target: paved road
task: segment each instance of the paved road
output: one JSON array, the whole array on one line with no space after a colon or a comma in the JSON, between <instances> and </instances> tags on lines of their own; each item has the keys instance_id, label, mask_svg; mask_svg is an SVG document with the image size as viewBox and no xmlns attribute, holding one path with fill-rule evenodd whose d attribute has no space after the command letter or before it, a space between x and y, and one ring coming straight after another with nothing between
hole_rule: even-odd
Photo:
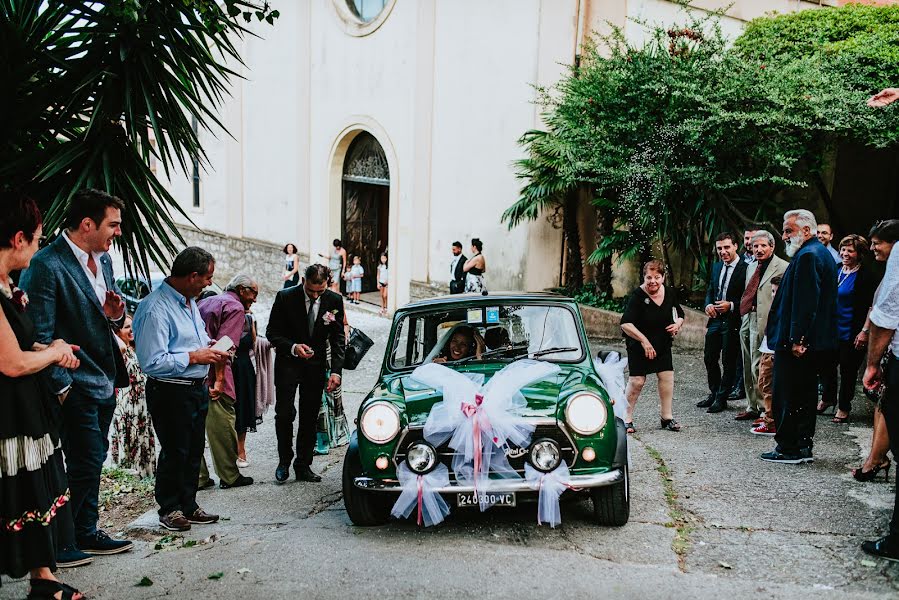
<instances>
[{"instance_id":1,"label":"paved road","mask_svg":"<svg viewBox=\"0 0 899 600\"><path fill-rule=\"evenodd\" d=\"M314 466L324 477L322 484L274 484L276 460L272 414L247 442L252 466L243 471L258 480L252 487L201 492L201 505L227 518L215 526L197 526L181 539L155 550L160 531L132 531L141 540L127 556L98 558L92 566L64 572L65 579L96 598L209 598L221 593L236 598L456 598L476 593L479 598L615 597L629 598L895 598L899 592L899 565L867 560L858 548L860 541L885 530L891 506L892 485L853 482L846 468L858 463L871 434L868 426L838 427L820 419L814 465L788 466L766 464L755 458L772 442L747 433L747 428L731 419L737 407L721 415L708 415L692 406L704 393L704 370L699 355L677 355L676 415L686 428L681 434L657 430L655 390L647 387L635 417L639 430L632 440L632 510L630 523L619 529L597 527L588 522L589 503L564 505L562 528L537 527L533 505L485 513L459 512L436 530L420 530L407 521L369 529L352 527L343 508L340 489L341 452L317 458ZM352 321L379 342L358 370L345 376L347 412L353 413L376 379L389 322L367 313L352 312ZM24 582L3 583L0 598L24 598ZM133 587L144 575L154 581L151 587ZM870 415L860 412L858 419L870 422ZM143 522L153 526L153 513Z\"/></svg>"}]
</instances>

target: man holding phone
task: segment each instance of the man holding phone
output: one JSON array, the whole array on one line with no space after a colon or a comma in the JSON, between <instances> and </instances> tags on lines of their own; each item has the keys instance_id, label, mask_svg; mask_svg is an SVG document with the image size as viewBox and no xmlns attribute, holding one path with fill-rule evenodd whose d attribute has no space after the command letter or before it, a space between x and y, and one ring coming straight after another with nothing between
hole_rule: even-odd
<instances>
[{"instance_id":1,"label":"man holding phone","mask_svg":"<svg viewBox=\"0 0 899 600\"><path fill-rule=\"evenodd\" d=\"M220 488L225 489L253 484L253 478L241 474L237 467L238 451L238 438L236 428L236 392L231 362L230 360L211 371L208 378L210 402L206 423L206 432L215 469L220 479ZM202 300L197 304L210 338L229 343L218 348L230 353L242 336L247 312L258 297L258 285L249 275L239 274L230 281L222 293ZM199 485L201 489L214 485L204 459L201 464Z\"/></svg>"},{"instance_id":2,"label":"man holding phone","mask_svg":"<svg viewBox=\"0 0 899 600\"><path fill-rule=\"evenodd\" d=\"M215 265L212 255L199 247L188 247L175 258L169 277L140 302L134 317L133 327L136 338L136 351L142 370L148 377L146 388L147 404L161 448L157 466L155 493L161 526L173 531L187 531L194 524L216 523L220 517L205 512L196 502L198 478L204 447L204 428L209 402L206 379L210 365L223 365L229 357L228 353L213 348L195 300L212 281Z\"/></svg>"},{"instance_id":3,"label":"man holding phone","mask_svg":"<svg viewBox=\"0 0 899 600\"><path fill-rule=\"evenodd\" d=\"M704 361L707 369L709 396L696 405L701 408L706 408L709 413L721 412L726 409L728 396L734 385L740 358L739 334L740 322L740 301L744 291L747 265L739 256L736 239L732 233L722 233L716 237L715 248L720 260L713 265L706 297L705 313L709 316L705 339Z\"/></svg>"},{"instance_id":4,"label":"man holding phone","mask_svg":"<svg viewBox=\"0 0 899 600\"><path fill-rule=\"evenodd\" d=\"M275 373L276 402L275 407L275 419L279 458L275 479L280 483L287 481L292 460L297 481L317 482L322 478L312 471L311 467L316 437L316 424L324 390L332 391L340 385L345 350L344 313L343 299L340 295L326 288L331 274L327 266L313 263L306 270L301 285L283 290L278 293L271 311L266 336L276 350ZM299 419L295 455L293 443L293 424L298 412L294 402L299 388ZM326 344L331 348L331 364L326 361Z\"/></svg>"}]
</instances>

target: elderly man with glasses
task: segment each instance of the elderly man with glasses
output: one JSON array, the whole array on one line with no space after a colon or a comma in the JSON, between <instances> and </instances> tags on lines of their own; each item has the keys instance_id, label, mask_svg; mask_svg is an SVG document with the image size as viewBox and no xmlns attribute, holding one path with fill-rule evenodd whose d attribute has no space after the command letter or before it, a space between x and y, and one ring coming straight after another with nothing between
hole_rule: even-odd
<instances>
[{"instance_id":1,"label":"elderly man with glasses","mask_svg":"<svg viewBox=\"0 0 899 600\"><path fill-rule=\"evenodd\" d=\"M206 421L206 432L215 469L220 479L220 487L225 489L253 484L253 478L241 474L237 466L238 454L238 435L235 427L237 398L231 360L210 371L208 380L211 400ZM227 336L236 346L243 333L246 313L258 297L258 285L249 275L239 274L230 281L223 293L204 299L197 304L209 338L220 340ZM201 466L199 488L211 487L214 483L209 477L205 461Z\"/></svg>"}]
</instances>

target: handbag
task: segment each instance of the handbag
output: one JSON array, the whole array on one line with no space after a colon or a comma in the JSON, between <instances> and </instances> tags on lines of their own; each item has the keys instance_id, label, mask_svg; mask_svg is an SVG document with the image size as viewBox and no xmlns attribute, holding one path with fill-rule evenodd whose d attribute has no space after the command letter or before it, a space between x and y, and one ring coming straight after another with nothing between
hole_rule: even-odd
<instances>
[{"instance_id":1,"label":"handbag","mask_svg":"<svg viewBox=\"0 0 899 600\"><path fill-rule=\"evenodd\" d=\"M364 356L373 345L374 343L361 329L350 327L350 334L345 351L343 369L354 370L359 364Z\"/></svg>"}]
</instances>

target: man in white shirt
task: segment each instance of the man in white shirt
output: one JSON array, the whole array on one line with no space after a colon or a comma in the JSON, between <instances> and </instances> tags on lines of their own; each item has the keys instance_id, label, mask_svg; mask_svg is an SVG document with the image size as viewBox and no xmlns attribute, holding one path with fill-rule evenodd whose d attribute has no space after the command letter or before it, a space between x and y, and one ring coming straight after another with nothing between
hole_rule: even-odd
<instances>
[{"instance_id":1,"label":"man in white shirt","mask_svg":"<svg viewBox=\"0 0 899 600\"><path fill-rule=\"evenodd\" d=\"M58 545L61 562L70 566L83 563L82 551L92 554L112 554L129 550L132 542L112 539L98 527L98 498L101 470L108 452L108 432L115 406L115 387L126 388L131 384L112 331L121 327L125 317L125 306L115 287L111 260L107 253L114 239L121 235L121 212L125 205L120 199L101 191L89 189L77 192L70 201L65 222L66 230L51 244L37 253L22 277L21 283L31 299L29 312L34 322L37 341L45 344L60 337L80 347L77 353L82 365L75 371L53 368L47 369L47 380L62 405L63 446L71 495L70 505L74 521L74 541L66 539L69 535L64 531Z\"/></svg>"},{"instance_id":2,"label":"man in white shirt","mask_svg":"<svg viewBox=\"0 0 899 600\"><path fill-rule=\"evenodd\" d=\"M881 283L869 316L870 326L867 365L863 381L866 390L875 391L885 385L885 391L880 406L889 433L891 449L894 459L899 456L899 358L899 282L899 253L894 248L889 257L884 278ZM899 562L899 487L897 487L893 514L888 535L876 541L867 541L862 544L862 550L866 553ZM877 223L870 234L883 242L895 242L899 237L899 220L894 219ZM881 365L882 358L889 349L891 354L885 367Z\"/></svg>"}]
</instances>

